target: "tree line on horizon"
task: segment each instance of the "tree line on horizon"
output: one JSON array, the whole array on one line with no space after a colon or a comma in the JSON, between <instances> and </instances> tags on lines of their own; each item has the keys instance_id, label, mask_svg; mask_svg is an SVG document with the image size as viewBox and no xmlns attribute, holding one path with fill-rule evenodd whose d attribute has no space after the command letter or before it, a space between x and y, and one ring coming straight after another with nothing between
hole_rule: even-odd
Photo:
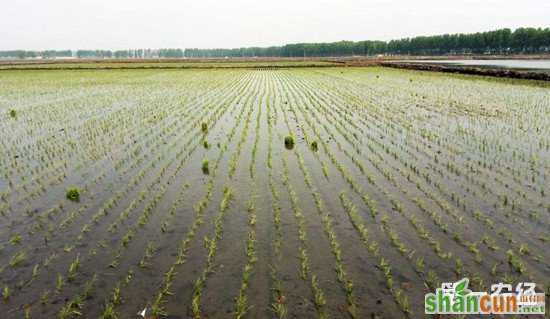
<instances>
[{"instance_id":1,"label":"tree line on horizon","mask_svg":"<svg viewBox=\"0 0 550 319\"><path fill-rule=\"evenodd\" d=\"M251 47L227 49L199 49L195 48L181 49L177 48L157 49L101 50L79 50L75 51L67 50L29 51L22 50L0 51L0 58L118 58L214 58L237 57L318 57L341 56L404 55L451 55L474 54L495 54L550 53L550 28L520 28L513 30L505 28L492 31L467 34L449 34L430 36L420 36L387 41L343 41L327 43L301 43L267 47Z\"/></svg>"}]
</instances>

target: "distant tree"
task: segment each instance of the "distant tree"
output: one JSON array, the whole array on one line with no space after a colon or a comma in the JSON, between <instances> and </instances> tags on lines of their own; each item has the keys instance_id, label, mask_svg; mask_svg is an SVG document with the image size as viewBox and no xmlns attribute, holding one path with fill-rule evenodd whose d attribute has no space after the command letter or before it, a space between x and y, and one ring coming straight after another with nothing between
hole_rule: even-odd
<instances>
[{"instance_id":1,"label":"distant tree","mask_svg":"<svg viewBox=\"0 0 550 319\"><path fill-rule=\"evenodd\" d=\"M475 53L479 54L538 53L550 52L550 28L519 28L513 31L507 28L492 31L467 34L448 34L397 39L389 41L343 41L328 43L298 43L267 47L247 47L227 49L223 48L205 49L189 48L184 50L177 48L165 48L157 50L147 49L133 49L112 51L108 50L79 50L74 54L79 58L116 58L120 59L133 58L178 58L187 57L204 58L243 57L317 57L388 54L432 55L453 54L464 54ZM70 50L61 51L49 50L40 52L36 51L10 50L12 51L0 51L0 58L25 58L42 57L46 58L69 57L73 54Z\"/></svg>"}]
</instances>

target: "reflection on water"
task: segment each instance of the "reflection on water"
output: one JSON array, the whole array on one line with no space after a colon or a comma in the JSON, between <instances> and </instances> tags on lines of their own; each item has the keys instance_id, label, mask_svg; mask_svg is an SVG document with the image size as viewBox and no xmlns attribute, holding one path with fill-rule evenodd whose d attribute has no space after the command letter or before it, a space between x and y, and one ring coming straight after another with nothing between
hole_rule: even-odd
<instances>
[{"instance_id":1,"label":"reflection on water","mask_svg":"<svg viewBox=\"0 0 550 319\"><path fill-rule=\"evenodd\" d=\"M531 69L550 69L550 60L407 60L406 62L438 63L445 64L450 64L470 66L492 66L508 68Z\"/></svg>"}]
</instances>

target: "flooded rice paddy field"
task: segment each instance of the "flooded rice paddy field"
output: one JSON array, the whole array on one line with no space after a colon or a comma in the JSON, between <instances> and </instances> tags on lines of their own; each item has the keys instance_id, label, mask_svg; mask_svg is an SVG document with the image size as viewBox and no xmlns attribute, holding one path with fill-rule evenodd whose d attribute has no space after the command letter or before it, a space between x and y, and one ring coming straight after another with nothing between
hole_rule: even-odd
<instances>
[{"instance_id":1,"label":"flooded rice paddy field","mask_svg":"<svg viewBox=\"0 0 550 319\"><path fill-rule=\"evenodd\" d=\"M472 291L487 291L494 282L534 281L545 291L550 284L550 87L523 82L379 68L60 71L7 71L0 74L0 274L1 318L135 318L145 307L147 318L415 318L424 316L424 294L433 291L442 283L469 277ZM67 188L77 187L79 200L67 200ZM293 136L294 144L284 143L285 136Z\"/></svg>"}]
</instances>

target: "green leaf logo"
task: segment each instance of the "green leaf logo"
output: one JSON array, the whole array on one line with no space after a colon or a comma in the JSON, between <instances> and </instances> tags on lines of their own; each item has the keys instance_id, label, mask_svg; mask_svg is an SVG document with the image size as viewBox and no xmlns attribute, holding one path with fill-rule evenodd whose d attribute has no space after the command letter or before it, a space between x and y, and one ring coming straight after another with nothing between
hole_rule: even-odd
<instances>
[{"instance_id":1,"label":"green leaf logo","mask_svg":"<svg viewBox=\"0 0 550 319\"><path fill-rule=\"evenodd\" d=\"M455 293L458 295L464 296L470 293L472 291L468 289L467 289L469 281L468 277L463 279L455 283Z\"/></svg>"}]
</instances>

